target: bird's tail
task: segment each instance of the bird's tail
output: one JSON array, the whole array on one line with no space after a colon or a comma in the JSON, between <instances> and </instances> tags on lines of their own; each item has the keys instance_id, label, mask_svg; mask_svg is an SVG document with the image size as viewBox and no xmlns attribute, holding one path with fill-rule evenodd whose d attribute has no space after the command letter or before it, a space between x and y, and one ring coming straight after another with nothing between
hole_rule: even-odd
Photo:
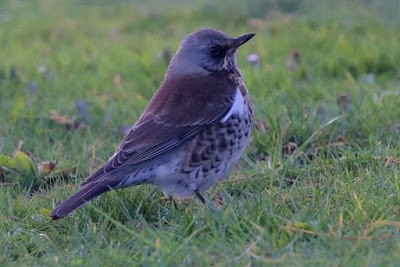
<instances>
[{"instance_id":1,"label":"bird's tail","mask_svg":"<svg viewBox=\"0 0 400 267\"><path fill-rule=\"evenodd\" d=\"M55 220L60 219L66 216L82 205L103 193L108 191L118 184L111 184L106 178L102 181L89 183L83 188L79 191L74 194L60 204L51 212L50 216Z\"/></svg>"}]
</instances>

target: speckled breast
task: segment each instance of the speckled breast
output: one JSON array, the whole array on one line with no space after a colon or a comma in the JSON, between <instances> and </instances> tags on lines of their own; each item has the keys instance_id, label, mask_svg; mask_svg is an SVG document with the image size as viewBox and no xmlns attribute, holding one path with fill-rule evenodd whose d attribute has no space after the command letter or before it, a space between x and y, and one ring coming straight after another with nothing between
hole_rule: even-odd
<instances>
[{"instance_id":1,"label":"speckled breast","mask_svg":"<svg viewBox=\"0 0 400 267\"><path fill-rule=\"evenodd\" d=\"M187 157L183 162L181 171L188 176L186 182L195 186L200 192L206 190L226 175L233 166L240 158L246 147L250 136L253 124L253 118L252 105L249 97L246 94L245 99L246 108L244 114L233 114L227 121L217 123L204 129L197 137L192 140L187 148L190 153L186 153Z\"/></svg>"}]
</instances>

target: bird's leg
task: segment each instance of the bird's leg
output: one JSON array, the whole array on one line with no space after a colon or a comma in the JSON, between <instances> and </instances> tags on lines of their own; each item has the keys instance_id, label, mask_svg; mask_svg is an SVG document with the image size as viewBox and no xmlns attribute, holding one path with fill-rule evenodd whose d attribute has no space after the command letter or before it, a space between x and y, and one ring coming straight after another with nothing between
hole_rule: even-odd
<instances>
[{"instance_id":1,"label":"bird's leg","mask_svg":"<svg viewBox=\"0 0 400 267\"><path fill-rule=\"evenodd\" d=\"M172 196L169 196L169 200L172 201L175 209L178 210L178 208L177 204L175 200Z\"/></svg>"},{"instance_id":2,"label":"bird's leg","mask_svg":"<svg viewBox=\"0 0 400 267\"><path fill-rule=\"evenodd\" d=\"M207 205L212 214L216 215L217 213L214 207L212 202L206 203L206 200L202 194L197 190L194 191L194 192L196 196L203 204L203 205Z\"/></svg>"},{"instance_id":3,"label":"bird's leg","mask_svg":"<svg viewBox=\"0 0 400 267\"><path fill-rule=\"evenodd\" d=\"M203 196L198 190L195 190L194 192L199 200L204 204L206 204L205 198Z\"/></svg>"}]
</instances>

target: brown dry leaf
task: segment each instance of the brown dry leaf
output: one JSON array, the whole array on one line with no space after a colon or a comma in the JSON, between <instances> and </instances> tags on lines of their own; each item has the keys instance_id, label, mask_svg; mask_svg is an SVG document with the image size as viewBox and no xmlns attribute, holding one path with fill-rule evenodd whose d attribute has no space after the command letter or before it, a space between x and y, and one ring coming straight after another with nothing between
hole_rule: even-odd
<instances>
[{"instance_id":1,"label":"brown dry leaf","mask_svg":"<svg viewBox=\"0 0 400 267\"><path fill-rule=\"evenodd\" d=\"M268 26L269 26L267 22L261 19L255 18L250 18L247 23L248 23L248 25L255 28L262 29L268 28Z\"/></svg>"},{"instance_id":2,"label":"brown dry leaf","mask_svg":"<svg viewBox=\"0 0 400 267\"><path fill-rule=\"evenodd\" d=\"M289 234L303 234L316 236L327 235L324 233L319 233L315 231L311 224L306 222L300 221L290 221L284 226L281 227Z\"/></svg>"},{"instance_id":3,"label":"brown dry leaf","mask_svg":"<svg viewBox=\"0 0 400 267\"><path fill-rule=\"evenodd\" d=\"M51 173L54 169L57 163L57 161L46 161L48 162L43 162L38 164L37 169L39 175L47 176L47 175L51 174Z\"/></svg>"},{"instance_id":4,"label":"brown dry leaf","mask_svg":"<svg viewBox=\"0 0 400 267\"><path fill-rule=\"evenodd\" d=\"M393 226L398 228L399 230L400 228L400 222L396 221L379 220L377 221L372 223L364 227L364 229L361 234L361 236L366 237L374 229L386 226Z\"/></svg>"},{"instance_id":5,"label":"brown dry leaf","mask_svg":"<svg viewBox=\"0 0 400 267\"><path fill-rule=\"evenodd\" d=\"M59 124L67 125L71 125L73 122L73 120L64 116L58 115L57 111L53 110L51 110L50 115L50 119L55 122Z\"/></svg>"},{"instance_id":6,"label":"brown dry leaf","mask_svg":"<svg viewBox=\"0 0 400 267\"><path fill-rule=\"evenodd\" d=\"M86 125L82 122L77 121L75 118L69 118L65 116L59 115L57 111L55 110L51 110L50 113L50 120L58 124L64 125L69 129L71 129L78 130L86 127Z\"/></svg>"},{"instance_id":7,"label":"brown dry leaf","mask_svg":"<svg viewBox=\"0 0 400 267\"><path fill-rule=\"evenodd\" d=\"M217 208L219 208L223 206L224 205L224 201L221 195L219 194L215 196L214 199L214 206Z\"/></svg>"},{"instance_id":8,"label":"brown dry leaf","mask_svg":"<svg viewBox=\"0 0 400 267\"><path fill-rule=\"evenodd\" d=\"M261 120L257 119L255 121L255 128L260 131L264 133L266 133L269 129L268 125L266 124L267 123Z\"/></svg>"},{"instance_id":9,"label":"brown dry leaf","mask_svg":"<svg viewBox=\"0 0 400 267\"><path fill-rule=\"evenodd\" d=\"M330 141L328 140L324 140L322 143L323 146L340 147L342 147L346 145L346 140L343 136L339 135L339 137L338 135L333 143L328 142Z\"/></svg>"},{"instance_id":10,"label":"brown dry leaf","mask_svg":"<svg viewBox=\"0 0 400 267\"><path fill-rule=\"evenodd\" d=\"M95 97L97 99L95 100L101 101L105 101L109 99L109 95L99 95Z\"/></svg>"},{"instance_id":11,"label":"brown dry leaf","mask_svg":"<svg viewBox=\"0 0 400 267\"><path fill-rule=\"evenodd\" d=\"M388 156L385 157L375 156L373 157L371 157L375 160L385 161L385 165L386 167L393 163L398 164L400 164L400 159L396 159L392 157Z\"/></svg>"},{"instance_id":12,"label":"brown dry leaf","mask_svg":"<svg viewBox=\"0 0 400 267\"><path fill-rule=\"evenodd\" d=\"M161 242L159 237L157 237L155 244L156 249L160 249L161 247Z\"/></svg>"},{"instance_id":13,"label":"brown dry leaf","mask_svg":"<svg viewBox=\"0 0 400 267\"><path fill-rule=\"evenodd\" d=\"M0 186L10 186L14 184L12 183L6 182L2 182L1 181Z\"/></svg>"},{"instance_id":14,"label":"brown dry leaf","mask_svg":"<svg viewBox=\"0 0 400 267\"><path fill-rule=\"evenodd\" d=\"M115 86L118 87L122 87L122 79L120 74L118 73L114 75L113 81Z\"/></svg>"},{"instance_id":15,"label":"brown dry leaf","mask_svg":"<svg viewBox=\"0 0 400 267\"><path fill-rule=\"evenodd\" d=\"M321 234L317 234L315 231L304 229L289 225L287 225L282 228L285 230L289 233L299 233L311 235L316 236L320 235Z\"/></svg>"},{"instance_id":16,"label":"brown dry leaf","mask_svg":"<svg viewBox=\"0 0 400 267\"><path fill-rule=\"evenodd\" d=\"M24 141L23 140L19 140L17 145L17 149L16 147L15 151L20 151L21 150L24 143Z\"/></svg>"}]
</instances>

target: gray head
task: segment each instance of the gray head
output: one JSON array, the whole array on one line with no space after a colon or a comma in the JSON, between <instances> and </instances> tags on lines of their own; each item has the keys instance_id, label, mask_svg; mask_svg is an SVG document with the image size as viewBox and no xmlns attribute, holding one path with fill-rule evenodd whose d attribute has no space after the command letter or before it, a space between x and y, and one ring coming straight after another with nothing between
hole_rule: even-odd
<instances>
[{"instance_id":1,"label":"gray head","mask_svg":"<svg viewBox=\"0 0 400 267\"><path fill-rule=\"evenodd\" d=\"M236 56L237 50L239 47L251 39L255 34L252 33L243 35L236 38L231 37L221 31L205 28L207 29L200 29L185 37L182 41L178 50L172 59L167 71L166 76L167 77L187 75L204 75L224 70L229 72L238 71Z\"/></svg>"}]
</instances>

